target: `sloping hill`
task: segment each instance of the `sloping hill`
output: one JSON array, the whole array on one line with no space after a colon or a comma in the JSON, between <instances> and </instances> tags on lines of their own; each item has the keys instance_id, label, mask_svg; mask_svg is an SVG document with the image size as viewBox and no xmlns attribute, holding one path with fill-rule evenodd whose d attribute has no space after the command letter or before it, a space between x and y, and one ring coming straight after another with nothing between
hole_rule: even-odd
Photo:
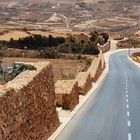
<instances>
[{"instance_id":1,"label":"sloping hill","mask_svg":"<svg viewBox=\"0 0 140 140\"><path fill-rule=\"evenodd\" d=\"M76 0L46 0L51 2L54 3L72 3L78 1ZM95 2L97 0L82 0L85 2Z\"/></svg>"}]
</instances>

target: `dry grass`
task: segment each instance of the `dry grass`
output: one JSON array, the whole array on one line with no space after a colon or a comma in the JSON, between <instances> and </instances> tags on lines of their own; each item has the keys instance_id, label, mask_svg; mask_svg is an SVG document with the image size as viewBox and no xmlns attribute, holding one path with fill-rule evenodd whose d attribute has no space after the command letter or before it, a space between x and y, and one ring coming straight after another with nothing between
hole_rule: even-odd
<instances>
[{"instance_id":1,"label":"dry grass","mask_svg":"<svg viewBox=\"0 0 140 140\"><path fill-rule=\"evenodd\" d=\"M31 31L28 31L32 34L40 34L40 35L48 37L50 35L51 35L55 37L60 37L60 36L65 38L69 35L67 34L71 34L76 35L82 33L79 31L71 31L73 32L69 31L60 30L58 31L59 30L55 31L46 31L35 30ZM12 37L14 40L18 40L20 38L24 38L29 35L27 33L23 31L15 30L16 31L11 31L7 33L3 34L5 35L0 35L0 40L2 40L9 41ZM85 32L83 33L88 35L89 33L90 32ZM0 31L2 31L5 29L1 29Z\"/></svg>"},{"instance_id":2,"label":"dry grass","mask_svg":"<svg viewBox=\"0 0 140 140\"><path fill-rule=\"evenodd\" d=\"M2 40L9 41L12 37L14 40L18 40L19 38L23 38L27 36L28 36L28 34L24 32L20 31L12 31L10 32L3 34L5 35L0 35L0 40Z\"/></svg>"},{"instance_id":3,"label":"dry grass","mask_svg":"<svg viewBox=\"0 0 140 140\"><path fill-rule=\"evenodd\" d=\"M40 34L40 35L48 37L50 35L51 35L55 37L62 36L62 37L66 37L66 33L58 33L56 32L57 33L53 32L39 31L30 31L31 34Z\"/></svg>"},{"instance_id":4,"label":"dry grass","mask_svg":"<svg viewBox=\"0 0 140 140\"><path fill-rule=\"evenodd\" d=\"M56 32L42 31L37 30L35 31L30 31L31 34L40 34L40 35L48 37L50 35L54 36L55 37L62 36L63 37L67 37L68 34L74 34L72 35L76 34L75 35L82 33L79 31L80 32L76 31L73 31L71 32L60 30ZM85 34L89 34L89 32L84 32Z\"/></svg>"}]
</instances>

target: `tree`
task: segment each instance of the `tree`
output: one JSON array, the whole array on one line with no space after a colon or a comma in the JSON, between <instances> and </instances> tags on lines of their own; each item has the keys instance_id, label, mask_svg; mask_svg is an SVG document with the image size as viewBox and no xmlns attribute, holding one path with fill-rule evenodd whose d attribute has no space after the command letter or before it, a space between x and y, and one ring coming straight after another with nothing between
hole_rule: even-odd
<instances>
[{"instance_id":1,"label":"tree","mask_svg":"<svg viewBox=\"0 0 140 140\"><path fill-rule=\"evenodd\" d=\"M53 36L51 35L49 35L48 40L48 46L53 47L51 46L55 46L55 42L56 43Z\"/></svg>"},{"instance_id":2,"label":"tree","mask_svg":"<svg viewBox=\"0 0 140 140\"><path fill-rule=\"evenodd\" d=\"M98 36L98 42L100 45L104 45L105 44L105 40L102 36Z\"/></svg>"},{"instance_id":3,"label":"tree","mask_svg":"<svg viewBox=\"0 0 140 140\"><path fill-rule=\"evenodd\" d=\"M106 33L101 33L100 35L104 38L105 42L106 44L109 38L109 35Z\"/></svg>"},{"instance_id":4,"label":"tree","mask_svg":"<svg viewBox=\"0 0 140 140\"><path fill-rule=\"evenodd\" d=\"M92 32L90 34L91 38L90 36L90 41L95 42L97 41L98 37L98 32L96 31Z\"/></svg>"},{"instance_id":5,"label":"tree","mask_svg":"<svg viewBox=\"0 0 140 140\"><path fill-rule=\"evenodd\" d=\"M75 37L71 35L69 38L70 43L75 43Z\"/></svg>"}]
</instances>

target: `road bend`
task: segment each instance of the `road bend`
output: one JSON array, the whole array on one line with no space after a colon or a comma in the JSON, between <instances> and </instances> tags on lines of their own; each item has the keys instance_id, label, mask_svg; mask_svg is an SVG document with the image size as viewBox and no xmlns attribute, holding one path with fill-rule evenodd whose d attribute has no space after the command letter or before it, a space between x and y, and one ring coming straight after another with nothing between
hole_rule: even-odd
<instances>
[{"instance_id":1,"label":"road bend","mask_svg":"<svg viewBox=\"0 0 140 140\"><path fill-rule=\"evenodd\" d=\"M121 51L111 55L109 61L109 71L106 77L102 83L93 94L87 101L65 128L61 133L55 140L140 140L140 69L128 59L127 51ZM96 94L96 96L93 95Z\"/></svg>"}]
</instances>

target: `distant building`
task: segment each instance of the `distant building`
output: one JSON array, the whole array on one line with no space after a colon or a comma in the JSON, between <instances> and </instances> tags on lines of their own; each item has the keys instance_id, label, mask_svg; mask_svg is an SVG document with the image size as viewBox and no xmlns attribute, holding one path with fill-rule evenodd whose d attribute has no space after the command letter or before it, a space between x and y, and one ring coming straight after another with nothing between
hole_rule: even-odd
<instances>
[{"instance_id":1,"label":"distant building","mask_svg":"<svg viewBox=\"0 0 140 140\"><path fill-rule=\"evenodd\" d=\"M90 37L87 35L83 33L82 33L78 35L75 35L75 42L78 44L88 44L89 40L90 42Z\"/></svg>"},{"instance_id":2,"label":"distant building","mask_svg":"<svg viewBox=\"0 0 140 140\"><path fill-rule=\"evenodd\" d=\"M90 37L87 35L83 33L82 33L78 35L70 35L72 34L68 35L68 39L67 37L65 42L68 44L74 42L72 43L81 44L88 44L90 41Z\"/></svg>"}]
</instances>

